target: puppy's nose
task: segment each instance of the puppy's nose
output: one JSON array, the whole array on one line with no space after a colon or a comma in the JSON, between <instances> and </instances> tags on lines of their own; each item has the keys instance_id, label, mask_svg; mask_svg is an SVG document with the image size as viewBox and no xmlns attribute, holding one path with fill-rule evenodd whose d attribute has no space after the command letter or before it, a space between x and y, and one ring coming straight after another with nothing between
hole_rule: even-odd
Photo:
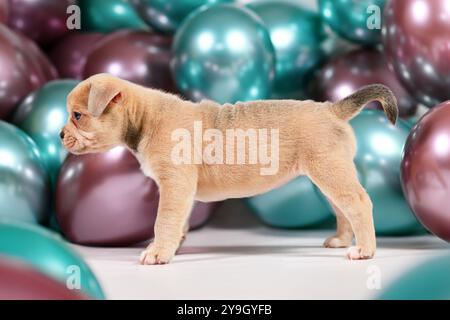
<instances>
[{"instance_id":1,"label":"puppy's nose","mask_svg":"<svg viewBox=\"0 0 450 320\"><path fill-rule=\"evenodd\" d=\"M59 135L61 139L64 139L65 134L63 130L61 130Z\"/></svg>"}]
</instances>

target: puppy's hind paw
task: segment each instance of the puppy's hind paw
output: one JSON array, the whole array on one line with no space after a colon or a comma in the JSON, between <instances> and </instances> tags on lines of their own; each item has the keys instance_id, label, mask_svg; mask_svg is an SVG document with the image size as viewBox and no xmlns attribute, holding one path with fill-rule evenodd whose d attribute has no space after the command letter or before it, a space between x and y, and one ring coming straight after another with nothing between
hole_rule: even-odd
<instances>
[{"instance_id":1,"label":"puppy's hind paw","mask_svg":"<svg viewBox=\"0 0 450 320\"><path fill-rule=\"evenodd\" d=\"M140 264L143 265L152 265L165 264L169 263L175 254L172 250L165 249L161 248L157 248L153 246L151 246L145 250L141 253L140 260Z\"/></svg>"},{"instance_id":2,"label":"puppy's hind paw","mask_svg":"<svg viewBox=\"0 0 450 320\"><path fill-rule=\"evenodd\" d=\"M323 245L324 247L329 248L345 248L350 246L352 242L352 239L347 237L343 237L343 236L340 237L336 235L334 236L332 236L326 239Z\"/></svg>"},{"instance_id":3,"label":"puppy's hind paw","mask_svg":"<svg viewBox=\"0 0 450 320\"><path fill-rule=\"evenodd\" d=\"M358 246L353 246L348 249L347 254L347 258L350 260L362 260L369 259L373 258L373 257L375 253L375 249L365 249Z\"/></svg>"}]
</instances>

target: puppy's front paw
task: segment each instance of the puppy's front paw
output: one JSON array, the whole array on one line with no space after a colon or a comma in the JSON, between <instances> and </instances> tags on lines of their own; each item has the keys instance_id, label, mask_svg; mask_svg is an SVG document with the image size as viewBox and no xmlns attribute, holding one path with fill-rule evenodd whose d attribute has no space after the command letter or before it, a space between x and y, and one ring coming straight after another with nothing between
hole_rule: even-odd
<instances>
[{"instance_id":1,"label":"puppy's front paw","mask_svg":"<svg viewBox=\"0 0 450 320\"><path fill-rule=\"evenodd\" d=\"M350 247L347 253L347 258L351 260L360 260L369 259L373 258L373 257L375 253L375 249L366 248L362 248L359 246L352 246L354 247Z\"/></svg>"},{"instance_id":2,"label":"puppy's front paw","mask_svg":"<svg viewBox=\"0 0 450 320\"><path fill-rule=\"evenodd\" d=\"M175 254L175 250L154 246L156 245L151 245L145 250L141 253L140 260L140 264L145 265L165 264L169 263Z\"/></svg>"},{"instance_id":3,"label":"puppy's front paw","mask_svg":"<svg viewBox=\"0 0 450 320\"><path fill-rule=\"evenodd\" d=\"M332 236L326 239L323 245L324 247L329 248L345 248L350 246L352 242L352 240L350 237L340 236L334 235L336 236Z\"/></svg>"}]
</instances>

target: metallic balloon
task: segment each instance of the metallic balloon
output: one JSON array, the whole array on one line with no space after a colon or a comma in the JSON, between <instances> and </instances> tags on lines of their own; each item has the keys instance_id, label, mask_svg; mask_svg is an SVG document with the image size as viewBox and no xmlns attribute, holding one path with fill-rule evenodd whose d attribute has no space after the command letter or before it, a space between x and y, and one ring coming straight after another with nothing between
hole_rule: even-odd
<instances>
[{"instance_id":1,"label":"metallic balloon","mask_svg":"<svg viewBox=\"0 0 450 320\"><path fill-rule=\"evenodd\" d=\"M312 84L313 97L318 100L323 101L339 101L363 86L375 83L381 83L391 88L397 98L398 102L400 116L405 118L414 115L417 110L418 104L401 85L394 74L388 67L388 65L382 53L374 49L358 49L337 57L328 62L318 73ZM381 109L381 104L377 102L372 102L366 107L371 108Z\"/></svg>"},{"instance_id":2,"label":"metallic balloon","mask_svg":"<svg viewBox=\"0 0 450 320\"><path fill-rule=\"evenodd\" d=\"M100 32L107 33L122 29L126 29L149 30L149 28L136 11L132 4L127 0L78 0L81 9L82 23L82 27L83 31Z\"/></svg>"},{"instance_id":3,"label":"metallic balloon","mask_svg":"<svg viewBox=\"0 0 450 320\"><path fill-rule=\"evenodd\" d=\"M0 115L0 119L4 119L8 117L17 105L26 95L42 86L44 83L56 77L56 71L41 51L32 42L21 35L0 24Z\"/></svg>"},{"instance_id":4,"label":"metallic balloon","mask_svg":"<svg viewBox=\"0 0 450 320\"><path fill-rule=\"evenodd\" d=\"M78 292L83 293L93 298L100 299L104 299L105 297L101 287L95 276L89 267L77 253L57 234L37 226L15 223L7 223L0 221L0 256L9 257L28 264L34 267L41 272L65 284L79 285L80 288ZM73 290L77 290L75 286Z\"/></svg>"},{"instance_id":5,"label":"metallic balloon","mask_svg":"<svg viewBox=\"0 0 450 320\"><path fill-rule=\"evenodd\" d=\"M448 0L435 0L429 1L412 0L408 1L389 1L385 11L385 22L383 28L383 40L386 54L392 64L397 75L407 90L427 106L431 107L450 98L450 92L449 88L450 82L450 6Z\"/></svg>"},{"instance_id":6,"label":"metallic balloon","mask_svg":"<svg viewBox=\"0 0 450 320\"><path fill-rule=\"evenodd\" d=\"M268 98L270 96L274 75L274 50L270 40L270 36L261 20L250 10L236 5L226 4L207 6L199 9L182 23L176 34L173 46L174 57L172 63L172 69L179 89L189 98L196 101L206 98L214 100L220 103L252 100Z\"/></svg>"},{"instance_id":7,"label":"metallic balloon","mask_svg":"<svg viewBox=\"0 0 450 320\"><path fill-rule=\"evenodd\" d=\"M402 151L409 132L408 126L400 119L395 127L389 123L384 113L377 110L364 110L350 122L355 132L357 143L357 151L355 162L361 183L369 194L373 203L373 211L376 233L382 235L405 235L423 232L423 228L412 213L403 195L400 178L400 167Z\"/></svg>"},{"instance_id":8,"label":"metallic balloon","mask_svg":"<svg viewBox=\"0 0 450 320\"><path fill-rule=\"evenodd\" d=\"M450 197L450 100L435 107L423 116L413 128L410 134L405 147L401 173L403 189L409 203L416 216L428 230L444 240L450 242L450 209L448 204Z\"/></svg>"},{"instance_id":9,"label":"metallic balloon","mask_svg":"<svg viewBox=\"0 0 450 320\"><path fill-rule=\"evenodd\" d=\"M42 222L46 221L49 214L50 194L50 188L48 174L43 164L43 160L35 143L23 132L19 129L5 122L0 121L0 218L5 218L33 223Z\"/></svg>"},{"instance_id":10,"label":"metallic balloon","mask_svg":"<svg viewBox=\"0 0 450 320\"><path fill-rule=\"evenodd\" d=\"M68 152L63 148L59 134L62 128L66 123L68 116L66 108L66 99L71 90L79 83L75 80L56 80L46 84L42 88L26 97L18 108L12 118L12 122L27 133L36 143L39 149L45 165L50 175L52 184L55 183L60 168Z\"/></svg>"},{"instance_id":11,"label":"metallic balloon","mask_svg":"<svg viewBox=\"0 0 450 320\"><path fill-rule=\"evenodd\" d=\"M159 199L158 186L150 179L144 176L136 159L126 148L117 147L107 152L77 156L70 155L62 167L57 186L56 199L56 209L58 221L64 234L69 240L80 244L95 245L124 246L147 240L153 237L153 230ZM197 204L192 213L190 222L193 227L198 227L205 222L211 212L215 208L213 204Z\"/></svg>"},{"instance_id":12,"label":"metallic balloon","mask_svg":"<svg viewBox=\"0 0 450 320\"><path fill-rule=\"evenodd\" d=\"M0 300L84 300L88 298L76 290L69 290L65 284L58 282L44 274L25 264L20 263L14 260L6 259L3 256L0 260L0 283L2 284L0 287Z\"/></svg>"},{"instance_id":13,"label":"metallic balloon","mask_svg":"<svg viewBox=\"0 0 450 320\"><path fill-rule=\"evenodd\" d=\"M270 226L274 227L289 228L301 228L316 227L334 219L331 209L320 192L308 178L303 176L297 178L285 185L279 188L264 194L246 199L246 202L255 214L263 221Z\"/></svg>"},{"instance_id":14,"label":"metallic balloon","mask_svg":"<svg viewBox=\"0 0 450 320\"><path fill-rule=\"evenodd\" d=\"M346 39L362 45L375 45L381 42L381 29L382 23L381 19L386 0L319 0L319 9L323 19L337 34Z\"/></svg>"},{"instance_id":15,"label":"metallic balloon","mask_svg":"<svg viewBox=\"0 0 450 320\"><path fill-rule=\"evenodd\" d=\"M187 16L198 8L204 5L209 5L221 3L231 3L235 0L135 0L134 3L145 21L160 31L173 33Z\"/></svg>"},{"instance_id":16,"label":"metallic balloon","mask_svg":"<svg viewBox=\"0 0 450 320\"><path fill-rule=\"evenodd\" d=\"M121 78L144 86L175 92L175 85L170 71L171 47L171 38L142 31L120 31L104 37L95 47L88 56L84 69L83 74L85 78L98 73L109 73Z\"/></svg>"},{"instance_id":17,"label":"metallic balloon","mask_svg":"<svg viewBox=\"0 0 450 320\"><path fill-rule=\"evenodd\" d=\"M90 33L70 33L55 44L49 51L49 57L57 69L61 78L82 79L82 72L88 55L95 45L104 35L100 33Z\"/></svg>"},{"instance_id":18,"label":"metallic balloon","mask_svg":"<svg viewBox=\"0 0 450 320\"><path fill-rule=\"evenodd\" d=\"M393 283L389 284L382 294L377 298L381 300L450 300L450 277L447 276L450 269L450 257L447 252L447 255L430 259L413 268L402 273Z\"/></svg>"},{"instance_id":19,"label":"metallic balloon","mask_svg":"<svg viewBox=\"0 0 450 320\"><path fill-rule=\"evenodd\" d=\"M7 1L5 0L1 1L0 2L0 23L6 23L8 19L9 13L9 5Z\"/></svg>"},{"instance_id":20,"label":"metallic balloon","mask_svg":"<svg viewBox=\"0 0 450 320\"><path fill-rule=\"evenodd\" d=\"M70 31L66 24L68 16L67 12L67 8L72 5L76 4L76 0L35 0L31 1L27 0L5 0L9 2L9 26L41 44L47 44L62 36Z\"/></svg>"},{"instance_id":21,"label":"metallic balloon","mask_svg":"<svg viewBox=\"0 0 450 320\"><path fill-rule=\"evenodd\" d=\"M275 49L276 63L275 81L272 96L274 98L282 98L305 99L307 96L305 90L313 72L321 63L324 59L325 55L321 48L322 43L326 37L325 30L319 15L303 8L298 4L275 1L265 1L261 2L251 3L247 6L261 18L268 29L272 43Z\"/></svg>"}]
</instances>

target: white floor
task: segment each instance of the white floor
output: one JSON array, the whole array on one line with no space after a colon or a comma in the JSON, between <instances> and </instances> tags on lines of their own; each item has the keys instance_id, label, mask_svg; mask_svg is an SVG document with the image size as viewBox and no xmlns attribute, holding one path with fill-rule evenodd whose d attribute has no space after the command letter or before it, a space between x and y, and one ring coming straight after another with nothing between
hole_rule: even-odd
<instances>
[{"instance_id":1,"label":"white floor","mask_svg":"<svg viewBox=\"0 0 450 320\"><path fill-rule=\"evenodd\" d=\"M333 230L309 231L294 231L269 229L258 222L237 202L225 205L205 228L191 232L181 251L170 264L157 266L141 266L137 263L139 255L144 245L130 248L102 248L76 247L85 258L98 277L109 299L368 299L376 297L381 292L370 283L380 283L382 288L386 288L396 277L420 262L434 256L449 252L449 245L433 236L390 238L378 238L379 249L375 260L365 261L349 261L344 258L345 249L327 249L320 247L323 241ZM370 281L379 276L379 281Z\"/></svg>"}]
</instances>

